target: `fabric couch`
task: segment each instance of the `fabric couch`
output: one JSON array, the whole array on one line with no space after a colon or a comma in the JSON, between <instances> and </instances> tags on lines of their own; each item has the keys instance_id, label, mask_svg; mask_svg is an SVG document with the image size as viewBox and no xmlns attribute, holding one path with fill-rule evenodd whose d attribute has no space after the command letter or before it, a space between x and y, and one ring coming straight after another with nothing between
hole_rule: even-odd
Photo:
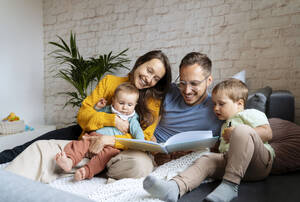
<instances>
[{"instance_id":1,"label":"fabric couch","mask_svg":"<svg viewBox=\"0 0 300 202\"><path fill-rule=\"evenodd\" d=\"M290 202L299 201L300 193L298 190L300 186L300 172L296 171L300 167L300 159L298 160L299 167L294 164L288 164L283 168L279 166L275 169L276 173L283 173L287 174L272 175L265 180L254 182L242 182L239 193L239 197L234 201L257 202L278 202ZM90 201L89 199L78 196L59 190L53 188L47 185L32 181L16 175L0 170L0 201L11 202L19 201L23 202L44 201ZM273 91L273 93L271 88L267 87L250 95L247 105L249 109L253 107L265 111L269 118L276 117L291 121L294 121L294 97L287 91ZM182 197L179 201L184 202L202 201L208 193L209 193L220 183L218 181L213 182L201 185L196 189ZM294 124L290 122L282 122L283 125L273 128L273 133L275 140L277 140L283 137L276 134L283 133L280 130L285 124ZM300 131L296 130L291 134L295 136L295 143L296 141L295 147L287 150L291 152L298 149L296 147L300 146L300 138L297 138L297 134L300 137ZM279 158L284 162L278 162L281 166L285 162L284 158ZM286 156L284 151L278 156ZM295 171L287 173L287 171Z\"/></svg>"},{"instance_id":2,"label":"fabric couch","mask_svg":"<svg viewBox=\"0 0 300 202\"><path fill-rule=\"evenodd\" d=\"M300 178L299 163L300 159L296 153L300 151L298 148L300 147L300 126L293 123L294 119L294 104L295 106L294 96L288 91L272 91L271 87L266 87L257 91L249 96L247 106L247 108L255 108L265 112L268 118L278 118L290 121L291 122L284 121L277 119L269 119L271 127L273 131L273 140L269 143L273 143L276 146L282 144L281 139L284 139L286 135L293 135L292 145L284 145L285 147L280 154L276 154L278 157L276 164L273 164L273 173L265 180L254 182L242 182L239 189L239 196L232 201L247 202L294 202L300 200L300 193L299 189L300 185ZM202 201L205 197L219 185L220 181L216 181L206 184L202 184L196 189L183 196L179 201L184 202ZM286 158L292 159L292 161L287 161ZM284 131L286 128L290 133Z\"/></svg>"}]
</instances>

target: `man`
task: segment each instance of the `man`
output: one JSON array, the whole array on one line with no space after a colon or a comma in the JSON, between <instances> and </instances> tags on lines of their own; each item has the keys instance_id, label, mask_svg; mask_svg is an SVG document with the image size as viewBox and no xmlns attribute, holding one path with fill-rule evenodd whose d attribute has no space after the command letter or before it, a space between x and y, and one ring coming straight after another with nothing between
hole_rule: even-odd
<instances>
[{"instance_id":1,"label":"man","mask_svg":"<svg viewBox=\"0 0 300 202\"><path fill-rule=\"evenodd\" d=\"M160 121L155 131L154 135L158 143L159 142L164 142L169 138L174 135L181 132L197 130L212 130L214 136L218 136L220 132L220 127L222 122L218 120L213 111L213 104L211 98L207 90L211 84L213 79L211 75L212 62L206 55L198 52L190 52L182 60L179 66L179 76L173 84L172 84L163 104L163 113ZM185 154L185 152L177 152L169 155L161 154L155 155L155 160L158 165L162 164L172 159L177 158Z\"/></svg>"},{"instance_id":2,"label":"man","mask_svg":"<svg viewBox=\"0 0 300 202\"><path fill-rule=\"evenodd\" d=\"M219 135L221 121L218 120L213 111L213 104L210 95L208 95L207 88L212 84L211 67L211 60L206 55L196 52L191 52L182 59L179 69L180 75L172 85L163 103L163 112L162 117L155 131L155 136L158 142L165 142L170 137L180 132L198 130L212 130L214 135L215 136Z\"/></svg>"}]
</instances>

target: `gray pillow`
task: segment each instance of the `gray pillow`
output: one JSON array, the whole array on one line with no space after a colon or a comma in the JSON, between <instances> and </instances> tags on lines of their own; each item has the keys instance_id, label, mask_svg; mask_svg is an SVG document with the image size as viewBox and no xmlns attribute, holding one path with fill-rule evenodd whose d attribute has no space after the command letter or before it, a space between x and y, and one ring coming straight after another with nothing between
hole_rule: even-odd
<instances>
[{"instance_id":1,"label":"gray pillow","mask_svg":"<svg viewBox=\"0 0 300 202\"><path fill-rule=\"evenodd\" d=\"M247 101L246 106L247 109L256 109L265 113L267 112L267 103L270 96L272 92L272 88L268 86L265 87L257 90L255 92L250 94Z\"/></svg>"}]
</instances>

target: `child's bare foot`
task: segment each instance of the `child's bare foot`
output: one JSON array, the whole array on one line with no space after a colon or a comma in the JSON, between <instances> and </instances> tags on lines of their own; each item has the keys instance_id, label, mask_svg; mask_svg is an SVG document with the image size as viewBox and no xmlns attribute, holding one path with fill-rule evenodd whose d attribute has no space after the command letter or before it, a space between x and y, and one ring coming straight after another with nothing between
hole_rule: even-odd
<instances>
[{"instance_id":1,"label":"child's bare foot","mask_svg":"<svg viewBox=\"0 0 300 202\"><path fill-rule=\"evenodd\" d=\"M71 159L67 157L65 152L60 152L59 154L58 152L55 158L56 162L60 167L61 168L66 172L67 172L71 171L73 164L72 160Z\"/></svg>"},{"instance_id":2,"label":"child's bare foot","mask_svg":"<svg viewBox=\"0 0 300 202\"><path fill-rule=\"evenodd\" d=\"M77 181L80 181L86 178L85 174L86 176L86 171L84 167L82 167L78 169L75 171L74 179Z\"/></svg>"}]
</instances>

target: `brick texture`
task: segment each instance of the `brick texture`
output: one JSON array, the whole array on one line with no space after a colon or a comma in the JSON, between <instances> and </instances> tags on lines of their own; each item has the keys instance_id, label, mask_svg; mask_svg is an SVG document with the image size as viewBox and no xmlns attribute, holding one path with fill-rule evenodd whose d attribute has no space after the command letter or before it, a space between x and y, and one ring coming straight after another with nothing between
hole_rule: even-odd
<instances>
[{"instance_id":1,"label":"brick texture","mask_svg":"<svg viewBox=\"0 0 300 202\"><path fill-rule=\"evenodd\" d=\"M62 108L67 98L56 93L72 88L65 81L52 77L59 67L53 65L54 61L48 54L53 50L48 41L57 41L56 34L68 40L71 29L77 35L78 43L82 56L87 57L97 54L107 53L111 51L117 52L129 47L128 55L132 59L131 68L137 57L152 49L162 49L168 56L172 65L173 80L178 76L178 65L185 54L192 51L200 51L206 53L213 61L213 70L214 84L244 69L247 71L247 83L251 91L268 85L275 89L288 89L295 95L296 103L296 122L300 125L300 0L243 0L239 1L227 0L118 0L112 1L100 0L44 0L43 8L44 22L45 88L45 119L48 124L56 124L59 128L74 122L77 109L69 107ZM119 72L115 74L123 74L127 72Z\"/></svg>"}]
</instances>

